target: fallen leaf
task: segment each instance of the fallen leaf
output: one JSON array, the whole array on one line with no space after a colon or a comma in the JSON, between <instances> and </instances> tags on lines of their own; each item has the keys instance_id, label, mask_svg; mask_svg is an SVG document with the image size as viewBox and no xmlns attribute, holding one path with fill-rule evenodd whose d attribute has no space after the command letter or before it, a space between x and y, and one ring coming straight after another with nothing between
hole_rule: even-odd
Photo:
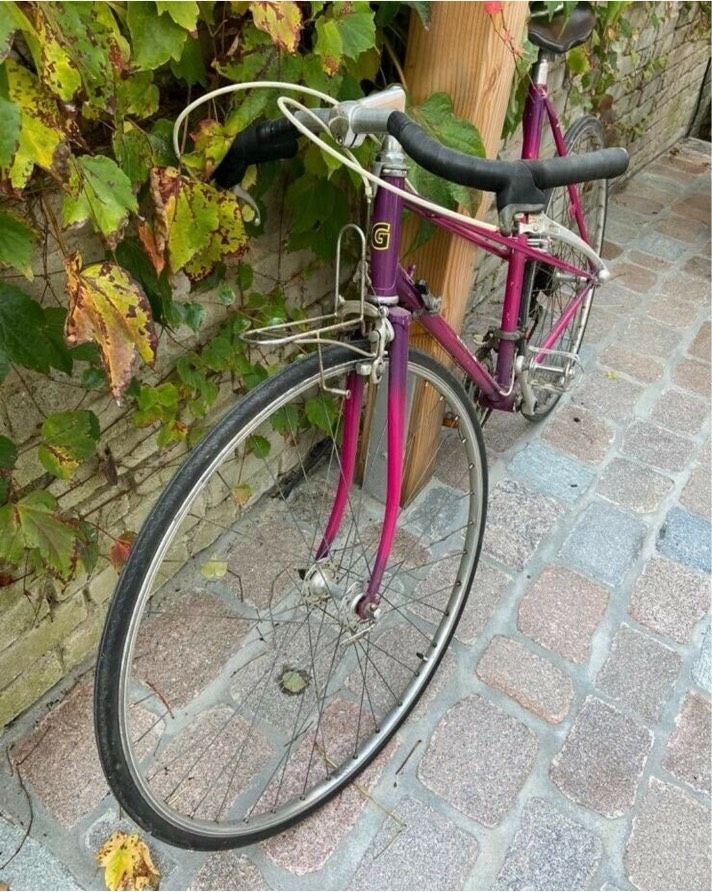
<instances>
[{"instance_id":1,"label":"fallen leaf","mask_svg":"<svg viewBox=\"0 0 712 892\"><path fill-rule=\"evenodd\" d=\"M146 363L151 364L155 361L157 341L149 303L140 285L119 265L109 261L93 264L82 269L81 255L76 252L66 258L67 288L70 297L69 308L65 325L65 339L70 346L94 340L98 344L103 363L108 375L112 394L119 399L131 380L133 363L137 352Z\"/></svg>"},{"instance_id":2,"label":"fallen leaf","mask_svg":"<svg viewBox=\"0 0 712 892\"><path fill-rule=\"evenodd\" d=\"M227 562L219 560L215 554L211 559L202 564L200 568L201 575L208 580L214 580L223 578L227 574L228 566Z\"/></svg>"},{"instance_id":3,"label":"fallen leaf","mask_svg":"<svg viewBox=\"0 0 712 892\"><path fill-rule=\"evenodd\" d=\"M117 831L110 837L97 854L97 858L105 871L105 883L108 890L131 890L158 889L160 873L153 863L149 848L138 835Z\"/></svg>"},{"instance_id":4,"label":"fallen leaf","mask_svg":"<svg viewBox=\"0 0 712 892\"><path fill-rule=\"evenodd\" d=\"M618 372L614 370L608 370L606 374L606 375L609 380L617 380L619 376Z\"/></svg>"}]
</instances>

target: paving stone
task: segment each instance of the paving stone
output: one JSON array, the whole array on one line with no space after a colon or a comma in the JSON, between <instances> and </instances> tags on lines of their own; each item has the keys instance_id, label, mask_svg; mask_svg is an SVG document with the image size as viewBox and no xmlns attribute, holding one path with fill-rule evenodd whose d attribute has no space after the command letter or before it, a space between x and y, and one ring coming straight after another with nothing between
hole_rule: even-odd
<instances>
[{"instance_id":1,"label":"paving stone","mask_svg":"<svg viewBox=\"0 0 712 892\"><path fill-rule=\"evenodd\" d=\"M237 652L250 623L238 617L222 599L203 591L187 594L172 602L143 626L139 633L137 644L138 656L134 663L134 674L157 690L171 708L181 707L198 694L223 671L226 659Z\"/></svg>"},{"instance_id":2,"label":"paving stone","mask_svg":"<svg viewBox=\"0 0 712 892\"><path fill-rule=\"evenodd\" d=\"M704 615L709 605L709 580L704 576L680 564L661 556L654 556L645 566L633 589L628 610L632 617L655 632L665 635L682 644L687 643L695 625Z\"/></svg>"},{"instance_id":3,"label":"paving stone","mask_svg":"<svg viewBox=\"0 0 712 892\"><path fill-rule=\"evenodd\" d=\"M606 499L625 508L641 513L654 512L673 487L673 480L647 467L625 459L616 458L607 466L597 482L596 491Z\"/></svg>"},{"instance_id":4,"label":"paving stone","mask_svg":"<svg viewBox=\"0 0 712 892\"><path fill-rule=\"evenodd\" d=\"M526 803L519 827L508 850L503 864L497 877L496 888L512 890L538 889L557 890L587 889L601 859L603 848L600 840L583 826L567 817L548 801L535 798Z\"/></svg>"},{"instance_id":5,"label":"paving stone","mask_svg":"<svg viewBox=\"0 0 712 892\"><path fill-rule=\"evenodd\" d=\"M610 420L621 422L630 418L633 413L635 405L643 392L643 387L636 383L600 370L597 370L585 377L584 383L579 387L576 397L578 404L594 412L600 413Z\"/></svg>"},{"instance_id":6,"label":"paving stone","mask_svg":"<svg viewBox=\"0 0 712 892\"><path fill-rule=\"evenodd\" d=\"M497 454L501 454L511 448L532 432L532 424L520 414L514 414L502 412L493 412L483 430L484 441L487 448Z\"/></svg>"},{"instance_id":7,"label":"paving stone","mask_svg":"<svg viewBox=\"0 0 712 892\"><path fill-rule=\"evenodd\" d=\"M649 270L653 270L658 271L667 269L672 265L671 261L665 258L657 256L632 248L628 252L628 257L630 261Z\"/></svg>"},{"instance_id":8,"label":"paving stone","mask_svg":"<svg viewBox=\"0 0 712 892\"><path fill-rule=\"evenodd\" d=\"M595 501L588 505L579 517L576 525L565 541L557 559L590 576L610 585L616 585L621 581L640 551L647 527L636 517L605 502Z\"/></svg>"},{"instance_id":9,"label":"paving stone","mask_svg":"<svg viewBox=\"0 0 712 892\"><path fill-rule=\"evenodd\" d=\"M503 563L517 569L523 568L541 542L549 533L565 510L557 501L534 491L513 480L508 479L496 483L489 496L488 517L482 550Z\"/></svg>"},{"instance_id":10,"label":"paving stone","mask_svg":"<svg viewBox=\"0 0 712 892\"><path fill-rule=\"evenodd\" d=\"M701 282L699 278L687 275L678 269L666 275L660 286L660 291L674 296L685 296L685 299L702 303L707 304L709 300L709 283Z\"/></svg>"},{"instance_id":11,"label":"paving stone","mask_svg":"<svg viewBox=\"0 0 712 892\"><path fill-rule=\"evenodd\" d=\"M93 686L91 681L78 684L38 725L35 731L22 741L14 753L14 760L24 780L58 821L66 827L72 826L85 814L101 801L108 791L96 749L93 720ZM147 753L156 744L161 725L152 714L137 706L132 712L130 719L132 733L142 740L139 752Z\"/></svg>"},{"instance_id":12,"label":"paving stone","mask_svg":"<svg viewBox=\"0 0 712 892\"><path fill-rule=\"evenodd\" d=\"M582 360L585 364L585 350L593 344L598 344L603 341L608 339L618 320L623 313L622 309L612 308L610 312L607 309L594 305L590 314L586 329L584 344L581 353Z\"/></svg>"},{"instance_id":13,"label":"paving stone","mask_svg":"<svg viewBox=\"0 0 712 892\"><path fill-rule=\"evenodd\" d=\"M710 811L687 794L652 777L639 812L634 818L624 857L625 871L630 882L641 889L709 890L711 886L709 833L710 827Z\"/></svg>"},{"instance_id":14,"label":"paving stone","mask_svg":"<svg viewBox=\"0 0 712 892\"><path fill-rule=\"evenodd\" d=\"M0 872L0 879L10 890L78 890L82 888L68 870L46 847L31 837L25 839L25 828L11 823L0 816L0 862L3 866Z\"/></svg>"},{"instance_id":15,"label":"paving stone","mask_svg":"<svg viewBox=\"0 0 712 892\"><path fill-rule=\"evenodd\" d=\"M641 725L596 698L589 698L583 705L561 750L553 759L550 774L551 778L565 795L574 802L612 818L624 814L633 804L637 787L646 760L652 745L652 734Z\"/></svg>"},{"instance_id":16,"label":"paving stone","mask_svg":"<svg viewBox=\"0 0 712 892\"><path fill-rule=\"evenodd\" d=\"M710 392L710 364L692 359L684 359L674 368L672 376L674 383L684 389L690 390L708 397Z\"/></svg>"},{"instance_id":17,"label":"paving stone","mask_svg":"<svg viewBox=\"0 0 712 892\"><path fill-rule=\"evenodd\" d=\"M712 488L709 465L704 465L693 470L680 496L680 503L690 511L708 519L712 519L712 500L711 496Z\"/></svg>"},{"instance_id":18,"label":"paving stone","mask_svg":"<svg viewBox=\"0 0 712 892\"><path fill-rule=\"evenodd\" d=\"M654 229L663 234L684 242L693 243L699 240L707 227L702 226L699 221L677 214L673 214L663 219L656 221Z\"/></svg>"},{"instance_id":19,"label":"paving stone","mask_svg":"<svg viewBox=\"0 0 712 892\"><path fill-rule=\"evenodd\" d=\"M683 267L684 271L691 275L696 276L708 282L710 273L710 261L709 256L699 255L695 255L687 260Z\"/></svg>"},{"instance_id":20,"label":"paving stone","mask_svg":"<svg viewBox=\"0 0 712 892\"><path fill-rule=\"evenodd\" d=\"M634 421L625 431L621 452L659 469L675 472L683 471L689 461L694 450L694 444L686 438L646 421Z\"/></svg>"},{"instance_id":21,"label":"paving stone","mask_svg":"<svg viewBox=\"0 0 712 892\"><path fill-rule=\"evenodd\" d=\"M711 338L712 326L710 322L705 322L700 328L694 340L690 346L688 353L696 358L709 362L712 354Z\"/></svg>"},{"instance_id":22,"label":"paving stone","mask_svg":"<svg viewBox=\"0 0 712 892\"><path fill-rule=\"evenodd\" d=\"M691 671L693 681L699 686L712 693L712 627L708 625L707 629L701 644L699 652Z\"/></svg>"},{"instance_id":23,"label":"paving stone","mask_svg":"<svg viewBox=\"0 0 712 892\"><path fill-rule=\"evenodd\" d=\"M461 700L449 709L432 734L428 748L418 768L418 777L425 786L444 798L462 812L485 826L497 826L513 805L533 766L537 750L536 735L520 722L480 696L474 695Z\"/></svg>"},{"instance_id":24,"label":"paving stone","mask_svg":"<svg viewBox=\"0 0 712 892\"><path fill-rule=\"evenodd\" d=\"M523 633L547 648L576 663L586 663L589 657L591 639L607 607L609 594L606 589L565 567L551 565L546 568L525 594L518 607L518 627Z\"/></svg>"},{"instance_id":25,"label":"paving stone","mask_svg":"<svg viewBox=\"0 0 712 892\"><path fill-rule=\"evenodd\" d=\"M688 245L682 244L679 240L668 235L662 234L652 229L636 238L633 244L641 250L664 258L673 262L679 260L681 252L685 250ZM643 288L634 289L643 293Z\"/></svg>"},{"instance_id":26,"label":"paving stone","mask_svg":"<svg viewBox=\"0 0 712 892\"><path fill-rule=\"evenodd\" d=\"M261 844L265 853L279 867L300 877L321 869L352 830L369 801L370 793L398 744L396 737L359 777L355 784L351 784L316 812L293 827ZM348 753L343 749L353 743L353 736L346 731L357 726L359 710L357 705L338 699L328 706L322 715L320 738L330 743L329 762L340 764ZM307 765L311 765L309 771L310 783L318 782L326 776L325 760L312 759L314 736L306 736L302 745L291 759L285 775L272 781L276 792L280 791L281 798L298 795L302 788ZM362 717L361 728L365 731Z\"/></svg>"},{"instance_id":27,"label":"paving stone","mask_svg":"<svg viewBox=\"0 0 712 892\"><path fill-rule=\"evenodd\" d=\"M653 319L645 318L637 318L630 321L619 337L619 344L625 346L643 354L647 354L665 359L675 351L679 344L680 332L676 329Z\"/></svg>"},{"instance_id":28,"label":"paving stone","mask_svg":"<svg viewBox=\"0 0 712 892\"><path fill-rule=\"evenodd\" d=\"M711 771L712 713L709 700L695 693L688 693L675 720L675 728L670 737L662 766L680 780L684 781L698 791L711 792Z\"/></svg>"},{"instance_id":29,"label":"paving stone","mask_svg":"<svg viewBox=\"0 0 712 892\"><path fill-rule=\"evenodd\" d=\"M614 428L598 413L593 413L580 406L568 404L558 409L543 431L542 438L556 448L568 454L594 464L600 462L605 456L614 438Z\"/></svg>"},{"instance_id":30,"label":"paving stone","mask_svg":"<svg viewBox=\"0 0 712 892\"><path fill-rule=\"evenodd\" d=\"M225 851L211 855L200 870L188 889L193 890L266 890L270 888L265 882L260 871L249 857L229 851Z\"/></svg>"},{"instance_id":31,"label":"paving stone","mask_svg":"<svg viewBox=\"0 0 712 892\"><path fill-rule=\"evenodd\" d=\"M630 376L643 383L652 383L660 379L664 372L664 366L662 362L651 357L618 344L611 344L601 355L600 362L612 369Z\"/></svg>"},{"instance_id":32,"label":"paving stone","mask_svg":"<svg viewBox=\"0 0 712 892\"><path fill-rule=\"evenodd\" d=\"M656 276L653 272L626 260L618 260L611 269L612 281L639 294L646 294L655 286ZM644 241L645 237L635 239L635 244L645 249Z\"/></svg>"},{"instance_id":33,"label":"paving stone","mask_svg":"<svg viewBox=\"0 0 712 892\"><path fill-rule=\"evenodd\" d=\"M712 527L709 521L678 507L674 507L668 512L665 521L658 534L657 549L672 559L706 573L712 569Z\"/></svg>"},{"instance_id":34,"label":"paving stone","mask_svg":"<svg viewBox=\"0 0 712 892\"><path fill-rule=\"evenodd\" d=\"M651 417L663 427L676 432L695 434L706 424L707 408L707 403L702 399L680 390L674 389L665 390L651 410Z\"/></svg>"},{"instance_id":35,"label":"paving stone","mask_svg":"<svg viewBox=\"0 0 712 892\"><path fill-rule=\"evenodd\" d=\"M502 596L511 582L511 578L500 570L492 567L481 559L479 563L474 582L464 610L455 632L456 638L466 644L471 644L479 637L496 608ZM450 557L434 565L433 570L415 589L410 606L411 611L435 624L441 620L440 604L439 599L443 597L443 586L453 580L460 563L459 558Z\"/></svg>"},{"instance_id":36,"label":"paving stone","mask_svg":"<svg viewBox=\"0 0 712 892\"><path fill-rule=\"evenodd\" d=\"M370 890L379 889L402 890L462 889L477 859L479 848L478 841L430 806L411 798L406 798L399 803L392 815L385 819L349 883L348 888Z\"/></svg>"},{"instance_id":37,"label":"paving stone","mask_svg":"<svg viewBox=\"0 0 712 892\"><path fill-rule=\"evenodd\" d=\"M623 623L613 639L607 660L596 677L596 686L626 712L639 717L644 722L652 725L657 721L670 695L681 668L681 657L674 651L647 635L636 631Z\"/></svg>"},{"instance_id":38,"label":"paving stone","mask_svg":"<svg viewBox=\"0 0 712 892\"><path fill-rule=\"evenodd\" d=\"M672 297L667 294L662 294L646 304L646 311L648 316L661 322L679 329L685 329L697 319L699 308L697 303L691 301L684 296L678 297Z\"/></svg>"},{"instance_id":39,"label":"paving stone","mask_svg":"<svg viewBox=\"0 0 712 892\"><path fill-rule=\"evenodd\" d=\"M594 473L583 465L552 450L540 442L535 442L529 444L515 456L510 465L510 472L529 485L566 504L573 504L582 496L594 480Z\"/></svg>"},{"instance_id":40,"label":"paving stone","mask_svg":"<svg viewBox=\"0 0 712 892\"><path fill-rule=\"evenodd\" d=\"M568 713L574 696L573 682L565 673L518 641L497 635L490 643L477 665L476 674L487 684L502 691L526 708L553 725L562 721Z\"/></svg>"}]
</instances>

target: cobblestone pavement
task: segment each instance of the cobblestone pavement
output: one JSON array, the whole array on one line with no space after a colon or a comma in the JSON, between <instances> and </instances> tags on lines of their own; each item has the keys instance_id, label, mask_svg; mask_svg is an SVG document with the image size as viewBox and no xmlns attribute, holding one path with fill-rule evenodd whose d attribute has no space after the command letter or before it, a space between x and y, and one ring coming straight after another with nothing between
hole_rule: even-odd
<instances>
[{"instance_id":1,"label":"cobblestone pavement","mask_svg":"<svg viewBox=\"0 0 712 892\"><path fill-rule=\"evenodd\" d=\"M586 373L581 385L543 425L532 426L520 417L493 416L485 430L491 470L491 516L472 615L435 680L435 695L399 733L398 745L367 801L350 792L353 806L320 812L282 840L217 855L186 853L151 841L166 888L225 889L451 888L456 889L710 889L710 691L712 687L712 633L709 626L710 500L709 144L688 139L629 182L612 200L606 248L614 279L598 296L583 350ZM132 826L119 816L101 776L91 731L91 678L89 673L16 723L1 742L10 755L0 769L0 879L14 889L102 888L94 853L113 829Z\"/></svg>"}]
</instances>

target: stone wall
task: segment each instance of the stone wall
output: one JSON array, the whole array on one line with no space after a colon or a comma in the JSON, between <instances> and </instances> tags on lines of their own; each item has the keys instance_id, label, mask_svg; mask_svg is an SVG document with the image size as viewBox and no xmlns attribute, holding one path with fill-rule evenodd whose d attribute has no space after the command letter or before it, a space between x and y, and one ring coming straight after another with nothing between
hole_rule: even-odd
<instances>
[{"instance_id":1,"label":"stone wall","mask_svg":"<svg viewBox=\"0 0 712 892\"><path fill-rule=\"evenodd\" d=\"M638 57L634 60L621 52L618 64L619 78L609 91L614 100L612 108L602 117L610 144L626 145L631 158L626 180L692 130L695 120L703 117L699 108L709 101L709 85L705 95L703 89L710 59L710 32L705 28L699 3L633 3L625 13L636 35L630 41ZM483 320L499 323L498 315L506 271L505 266L496 258L481 251L471 297L471 306L463 330L470 336L480 332ZM583 112L561 59L550 68L549 87L563 129L567 128ZM499 156L510 160L520 157L522 141L521 126L507 141ZM545 124L542 146L542 158L555 154L550 129ZM490 212L489 220L496 223L496 213ZM652 13L658 17L659 24L652 24Z\"/></svg>"},{"instance_id":2,"label":"stone wall","mask_svg":"<svg viewBox=\"0 0 712 892\"><path fill-rule=\"evenodd\" d=\"M186 452L182 445L158 451L155 427L138 428L127 406L120 406L107 394L93 395L65 374L53 372L49 377L24 370L10 374L0 389L0 432L14 439L21 455L14 478L18 487L45 488L56 496L63 511L76 512L117 537L127 530L137 532L149 510ZM80 576L63 589L53 578L20 580L0 588L0 729L76 667L90 662L96 649L108 603L119 575L103 557L90 577ZM99 455L81 466L72 480L60 481L45 473L35 456L40 424L47 413L75 408L93 409L101 422L102 436ZM334 299L331 269L305 274L311 257L281 250L275 217L268 234L254 240L244 260L252 265L255 275L252 290L266 292L282 281L289 303L303 307ZM208 312L199 337L186 328L161 334L156 369L141 368L140 379L147 383L158 383L171 369L176 357L210 336L227 314L213 292L207 291L190 300L199 300ZM44 304L64 302L65 282L61 250L50 240L46 260L38 259L34 282L14 282ZM84 229L66 237L66 250L80 249L86 263L103 256L103 247ZM237 399L231 382L226 376L205 426L212 424ZM189 532L205 546L210 544L211 534L203 527ZM112 541L101 535L102 550L107 551ZM40 276L45 267L49 272L49 288ZM109 460L116 474L107 471Z\"/></svg>"}]
</instances>

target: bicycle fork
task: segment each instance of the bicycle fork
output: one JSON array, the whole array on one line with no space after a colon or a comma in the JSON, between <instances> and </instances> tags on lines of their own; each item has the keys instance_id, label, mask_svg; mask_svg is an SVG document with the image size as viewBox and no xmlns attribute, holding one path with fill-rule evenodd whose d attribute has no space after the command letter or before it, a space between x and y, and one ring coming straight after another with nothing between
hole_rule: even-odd
<instances>
[{"instance_id":1,"label":"bicycle fork","mask_svg":"<svg viewBox=\"0 0 712 892\"><path fill-rule=\"evenodd\" d=\"M389 361L387 404L387 441L386 496L383 524L378 547L366 589L355 605L356 612L361 620L367 620L377 609L380 602L380 589L395 537L400 508L404 468L407 408L407 378L410 314L406 309L394 307L389 310L389 320L393 328L393 339L388 347ZM364 378L356 372L351 372L346 382L349 395L346 400L340 464L339 481L332 508L316 557L317 561L326 559L342 524L353 482L359 441L360 416L363 402Z\"/></svg>"}]
</instances>

